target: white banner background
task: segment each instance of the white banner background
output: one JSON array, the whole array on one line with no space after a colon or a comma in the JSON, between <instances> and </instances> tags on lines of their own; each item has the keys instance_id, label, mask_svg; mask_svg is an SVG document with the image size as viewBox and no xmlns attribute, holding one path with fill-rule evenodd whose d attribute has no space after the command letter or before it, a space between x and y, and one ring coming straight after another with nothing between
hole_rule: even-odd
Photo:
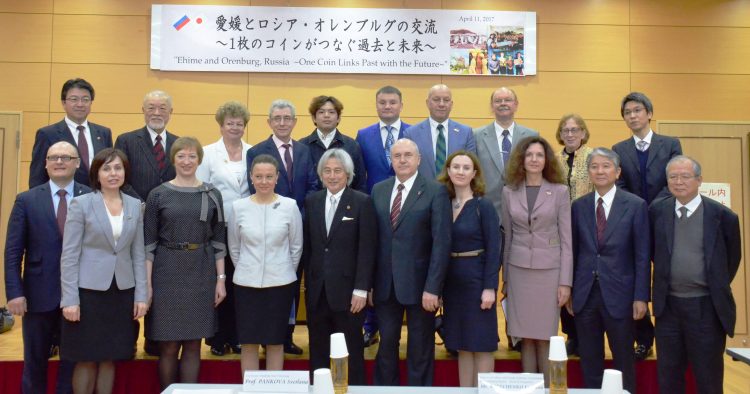
<instances>
[{"instance_id":1,"label":"white banner background","mask_svg":"<svg viewBox=\"0 0 750 394\"><path fill-rule=\"evenodd\" d=\"M208 6L152 5L151 69L186 71L288 72L477 75L536 75L536 14L532 12L335 8Z\"/></svg>"}]
</instances>

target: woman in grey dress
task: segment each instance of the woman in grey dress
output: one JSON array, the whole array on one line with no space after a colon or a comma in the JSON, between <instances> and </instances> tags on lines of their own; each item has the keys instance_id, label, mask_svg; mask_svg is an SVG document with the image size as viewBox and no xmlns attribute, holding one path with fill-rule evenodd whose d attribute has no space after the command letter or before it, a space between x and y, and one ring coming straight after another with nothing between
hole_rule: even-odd
<instances>
[{"instance_id":1,"label":"woman in grey dress","mask_svg":"<svg viewBox=\"0 0 750 394\"><path fill-rule=\"evenodd\" d=\"M216 308L226 296L224 262L226 252L224 224L221 193L210 184L201 182L195 175L203 156L203 151L199 142L191 137L181 137L173 143L170 154L176 170L176 178L153 189L147 199L144 226L146 250L146 261L152 305L146 320L146 338L159 342L159 374L162 389L177 381L178 369L180 374L179 381L186 383L197 382L200 365L200 353L201 339L213 336L217 329ZM181 360L177 358L182 347Z\"/></svg>"}]
</instances>

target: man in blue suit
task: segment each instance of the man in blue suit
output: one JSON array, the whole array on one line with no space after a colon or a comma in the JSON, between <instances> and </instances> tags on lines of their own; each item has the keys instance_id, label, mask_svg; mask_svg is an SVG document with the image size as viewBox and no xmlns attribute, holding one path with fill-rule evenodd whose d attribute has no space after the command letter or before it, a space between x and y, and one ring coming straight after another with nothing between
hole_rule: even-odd
<instances>
[{"instance_id":1,"label":"man in blue suit","mask_svg":"<svg viewBox=\"0 0 750 394\"><path fill-rule=\"evenodd\" d=\"M632 349L634 321L645 318L650 292L650 244L648 216L648 206L644 200L614 185L621 171L619 156L607 148L595 148L587 160L588 172L596 190L574 201L572 205L572 217L574 264L573 296L566 306L570 314L575 316L575 322L578 335L578 347L585 386L589 388L601 388L604 365L604 335L606 332L615 368L623 373L623 387L635 394L635 361Z\"/></svg>"},{"instance_id":2,"label":"man in blue suit","mask_svg":"<svg viewBox=\"0 0 750 394\"><path fill-rule=\"evenodd\" d=\"M9 311L15 315L23 317L22 332L24 348L24 364L22 378L22 393L47 393L47 371L49 352L55 338L59 337L61 316L60 307L61 296L60 261L62 246L62 233L69 203L74 196L90 192L88 187L73 180L80 163L76 147L68 142L60 141L49 147L45 157L47 177L51 180L17 195L9 220L5 252L5 285ZM71 381L74 363L60 360L56 393L72 393Z\"/></svg>"},{"instance_id":3,"label":"man in blue suit","mask_svg":"<svg viewBox=\"0 0 750 394\"><path fill-rule=\"evenodd\" d=\"M275 158L280 165L279 176L275 189L278 194L295 200L304 217L304 204L306 196L316 190L319 184L317 176L310 151L306 145L292 139L291 135L297 121L295 107L290 101L279 99L274 101L271 105L267 122L273 133L268 139L250 148L247 153L248 179L252 179L250 172L254 158L262 154L268 154ZM290 354L301 355L303 351L292 340L296 319L297 305L299 305L299 279L295 296L295 302L292 308L286 341L284 345L284 352ZM249 187L251 195L255 193L255 189L251 182ZM301 278L302 264L297 278Z\"/></svg>"},{"instance_id":4,"label":"man in blue suit","mask_svg":"<svg viewBox=\"0 0 750 394\"><path fill-rule=\"evenodd\" d=\"M413 140L418 146L421 156L421 161L419 165L419 174L430 179L435 179L442 169L448 156L459 149L477 153L475 138L471 127L461 124L449 119L453 104L451 90L445 84L438 84L430 88L426 102L430 114L429 118L405 130L404 137Z\"/></svg>"},{"instance_id":5,"label":"man in blue suit","mask_svg":"<svg viewBox=\"0 0 750 394\"><path fill-rule=\"evenodd\" d=\"M88 168L96 153L105 148L113 147L111 129L87 121L87 117L90 113L95 94L93 86L88 82L79 78L67 80L62 87L61 98L63 108L66 113L65 118L59 122L39 129L36 134L32 152L32 157L30 165L29 188L46 183L49 179L46 169L46 155L50 146L59 141L67 141L78 149L76 156L80 158L80 164L75 173L75 181L84 185L89 185L89 175Z\"/></svg>"},{"instance_id":6,"label":"man in blue suit","mask_svg":"<svg viewBox=\"0 0 750 394\"><path fill-rule=\"evenodd\" d=\"M400 115L403 108L402 94L400 90L392 86L384 86L376 92L376 110L379 118L379 122L359 130L357 134L356 140L360 147L365 164L367 179L367 189L368 195L376 183L395 175L390 161L390 149L395 141L402 138L405 130L411 126L400 119Z\"/></svg>"}]
</instances>

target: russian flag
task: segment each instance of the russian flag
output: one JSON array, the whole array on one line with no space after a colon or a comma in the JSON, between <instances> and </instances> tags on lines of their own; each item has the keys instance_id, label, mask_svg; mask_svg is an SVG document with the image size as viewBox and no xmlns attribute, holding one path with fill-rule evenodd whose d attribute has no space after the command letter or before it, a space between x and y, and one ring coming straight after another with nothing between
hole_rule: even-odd
<instances>
[{"instance_id":1,"label":"russian flag","mask_svg":"<svg viewBox=\"0 0 750 394\"><path fill-rule=\"evenodd\" d=\"M190 20L187 15L184 15L183 17L173 24L173 27L178 31L190 22Z\"/></svg>"}]
</instances>

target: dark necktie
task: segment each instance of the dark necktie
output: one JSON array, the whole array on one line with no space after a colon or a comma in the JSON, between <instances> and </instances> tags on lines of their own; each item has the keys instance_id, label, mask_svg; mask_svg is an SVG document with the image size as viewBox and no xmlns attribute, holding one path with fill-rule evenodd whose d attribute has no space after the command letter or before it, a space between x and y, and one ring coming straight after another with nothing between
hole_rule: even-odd
<instances>
[{"instance_id":1,"label":"dark necktie","mask_svg":"<svg viewBox=\"0 0 750 394\"><path fill-rule=\"evenodd\" d=\"M393 228L394 228L401 210L402 192L405 186L402 184L400 182L396 189L398 190L393 202L390 214L390 220Z\"/></svg>"},{"instance_id":2,"label":"dark necktie","mask_svg":"<svg viewBox=\"0 0 750 394\"><path fill-rule=\"evenodd\" d=\"M67 203L66 196L67 192L63 189L59 189L56 193L59 197L59 201L56 214L57 223L61 236L62 236L64 232L64 228L67 214Z\"/></svg>"},{"instance_id":3,"label":"dark necktie","mask_svg":"<svg viewBox=\"0 0 750 394\"><path fill-rule=\"evenodd\" d=\"M390 151L392 146L395 143L393 134L394 128L393 126L386 126L387 135L385 143L385 153L387 161L389 166L391 166L392 162L391 161L391 155Z\"/></svg>"},{"instance_id":4,"label":"dark necktie","mask_svg":"<svg viewBox=\"0 0 750 394\"><path fill-rule=\"evenodd\" d=\"M157 135L155 139L155 143L153 147L153 151L157 165L160 171L166 167L166 157L165 152L161 143L162 139L161 135Z\"/></svg>"},{"instance_id":5,"label":"dark necktie","mask_svg":"<svg viewBox=\"0 0 750 394\"><path fill-rule=\"evenodd\" d=\"M509 136L509 130L505 129L502 133L503 137L501 144L502 144L502 156L504 168L507 167L507 163L509 159L512 147L512 145Z\"/></svg>"},{"instance_id":6,"label":"dark necktie","mask_svg":"<svg viewBox=\"0 0 750 394\"><path fill-rule=\"evenodd\" d=\"M604 240L604 235L606 228L606 224L607 218L606 220L605 210L603 206L603 198L599 197L597 206L596 211L597 238L599 248L601 248Z\"/></svg>"},{"instance_id":7,"label":"dark necktie","mask_svg":"<svg viewBox=\"0 0 750 394\"><path fill-rule=\"evenodd\" d=\"M89 166L89 155L88 144L87 139L85 135L85 127L81 125L77 125L78 135L78 148L80 156L81 161L84 166L84 168L88 170Z\"/></svg>"},{"instance_id":8,"label":"dark necktie","mask_svg":"<svg viewBox=\"0 0 750 394\"><path fill-rule=\"evenodd\" d=\"M679 210L681 215L680 216L679 221L683 221L688 218L688 209L684 206L683 206L679 208Z\"/></svg>"},{"instance_id":9,"label":"dark necktie","mask_svg":"<svg viewBox=\"0 0 750 394\"><path fill-rule=\"evenodd\" d=\"M284 154L285 167L286 169L289 187L291 190L293 183L293 161L290 149L291 149L291 144L284 144L281 146L285 149Z\"/></svg>"},{"instance_id":10,"label":"dark necktie","mask_svg":"<svg viewBox=\"0 0 750 394\"><path fill-rule=\"evenodd\" d=\"M446 154L446 141L445 137L444 128L442 124L438 124L437 128L438 134L436 143L435 166L435 172L436 176L441 173L445 163L447 155Z\"/></svg>"}]
</instances>

